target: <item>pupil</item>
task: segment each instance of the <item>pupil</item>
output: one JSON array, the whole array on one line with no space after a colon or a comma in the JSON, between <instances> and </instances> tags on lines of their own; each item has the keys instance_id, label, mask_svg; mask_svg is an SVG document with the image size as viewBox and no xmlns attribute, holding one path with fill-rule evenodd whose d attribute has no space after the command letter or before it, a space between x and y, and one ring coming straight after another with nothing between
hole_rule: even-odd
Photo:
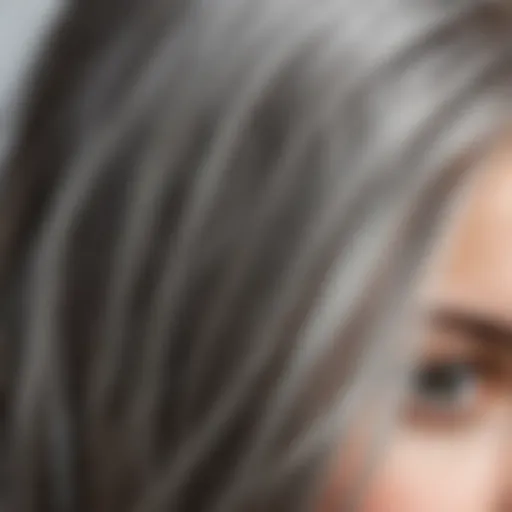
<instances>
[{"instance_id":1,"label":"pupil","mask_svg":"<svg viewBox=\"0 0 512 512\"><path fill-rule=\"evenodd\" d=\"M458 395L464 392L470 376L466 365L460 364L458 365L440 365L431 367L421 372L418 377L417 386L419 393L432 399L448 401L458 398Z\"/></svg>"}]
</instances>

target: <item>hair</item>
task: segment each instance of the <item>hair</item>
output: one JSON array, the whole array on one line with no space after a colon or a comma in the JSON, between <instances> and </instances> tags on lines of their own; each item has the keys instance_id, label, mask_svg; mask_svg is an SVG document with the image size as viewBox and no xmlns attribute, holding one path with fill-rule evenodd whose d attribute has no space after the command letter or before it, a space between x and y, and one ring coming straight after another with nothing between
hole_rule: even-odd
<instances>
[{"instance_id":1,"label":"hair","mask_svg":"<svg viewBox=\"0 0 512 512\"><path fill-rule=\"evenodd\" d=\"M180 511L237 512L314 510L335 448L343 456L343 442L360 409L374 396L384 397L383 375L412 356L398 335L417 274L445 209L469 168L464 158L484 149L506 120L512 67L509 24L503 5L475 0L395 0L381 1L314 0L74 0L51 35L32 75L22 127L0 181L0 282L2 387L3 510L18 511Z\"/></svg>"}]
</instances>

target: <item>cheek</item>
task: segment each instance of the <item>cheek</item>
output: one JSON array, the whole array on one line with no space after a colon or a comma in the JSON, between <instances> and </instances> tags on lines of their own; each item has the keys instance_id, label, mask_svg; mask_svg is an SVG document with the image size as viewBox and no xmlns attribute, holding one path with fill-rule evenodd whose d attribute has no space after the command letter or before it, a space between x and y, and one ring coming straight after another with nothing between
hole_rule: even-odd
<instances>
[{"instance_id":1,"label":"cheek","mask_svg":"<svg viewBox=\"0 0 512 512\"><path fill-rule=\"evenodd\" d=\"M455 439L450 442L441 443L420 441L398 443L380 469L376 471L368 490L361 512L448 512L461 511L468 512L488 510L493 497L496 480L495 470L496 462L491 450L484 449L491 446L482 439L475 439L459 442Z\"/></svg>"},{"instance_id":2,"label":"cheek","mask_svg":"<svg viewBox=\"0 0 512 512\"><path fill-rule=\"evenodd\" d=\"M406 476L401 472L397 472L378 479L369 491L361 510L363 512L447 512L460 511L469 512L475 509L475 501L481 502L478 496L476 500L473 492L468 493L463 483L454 479L441 469L420 479L419 474Z\"/></svg>"},{"instance_id":3,"label":"cheek","mask_svg":"<svg viewBox=\"0 0 512 512\"><path fill-rule=\"evenodd\" d=\"M499 455L503 450L492 424L467 432L447 434L427 432L422 435L412 433L407 430L397 432L372 474L364 499L358 512L479 512L493 509L498 492L499 472ZM357 484L357 476L365 466L362 455L369 445L368 440L354 438L349 449L338 456L322 500L315 512L337 512L344 509L342 504Z\"/></svg>"},{"instance_id":4,"label":"cheek","mask_svg":"<svg viewBox=\"0 0 512 512\"><path fill-rule=\"evenodd\" d=\"M439 499L439 495L437 491L432 492L432 482L425 481L424 479L416 480L415 475L410 475L406 476L399 468L390 468L384 473L377 474L369 490L362 507L362 512L427 512L447 510L446 507L440 508ZM451 510L461 510L459 507Z\"/></svg>"}]
</instances>

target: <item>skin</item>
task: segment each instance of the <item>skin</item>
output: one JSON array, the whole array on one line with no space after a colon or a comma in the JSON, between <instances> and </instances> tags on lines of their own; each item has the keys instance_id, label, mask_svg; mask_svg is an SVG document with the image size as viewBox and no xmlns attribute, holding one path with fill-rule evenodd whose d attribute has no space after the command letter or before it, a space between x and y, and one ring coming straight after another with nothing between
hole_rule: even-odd
<instances>
[{"instance_id":1,"label":"skin","mask_svg":"<svg viewBox=\"0 0 512 512\"><path fill-rule=\"evenodd\" d=\"M429 368L444 368L444 373L453 377L446 385L438 378L431 387L413 387L386 452L372 475L361 508L362 512L512 512L512 146L506 144L486 159L447 227L445 235L438 245L425 279L420 288L420 315L425 336L418 369L418 375L429 375ZM318 512L333 512L341 510L335 505L347 482L347 467L346 462L334 472L334 479ZM457 366L465 367L462 378L455 378Z\"/></svg>"}]
</instances>

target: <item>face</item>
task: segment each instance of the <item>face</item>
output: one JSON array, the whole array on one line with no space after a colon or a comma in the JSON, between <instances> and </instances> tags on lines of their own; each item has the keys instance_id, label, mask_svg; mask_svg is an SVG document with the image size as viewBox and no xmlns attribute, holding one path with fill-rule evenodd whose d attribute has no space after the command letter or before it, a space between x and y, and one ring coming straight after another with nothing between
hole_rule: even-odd
<instances>
[{"instance_id":1,"label":"face","mask_svg":"<svg viewBox=\"0 0 512 512\"><path fill-rule=\"evenodd\" d=\"M373 474L362 507L362 512L505 512L512 510L512 147L498 151L486 161L449 225L420 289L420 316L425 337L422 352L408 398L396 430L382 459ZM336 474L333 497L344 481L341 469ZM320 512L334 512L328 500Z\"/></svg>"}]
</instances>

